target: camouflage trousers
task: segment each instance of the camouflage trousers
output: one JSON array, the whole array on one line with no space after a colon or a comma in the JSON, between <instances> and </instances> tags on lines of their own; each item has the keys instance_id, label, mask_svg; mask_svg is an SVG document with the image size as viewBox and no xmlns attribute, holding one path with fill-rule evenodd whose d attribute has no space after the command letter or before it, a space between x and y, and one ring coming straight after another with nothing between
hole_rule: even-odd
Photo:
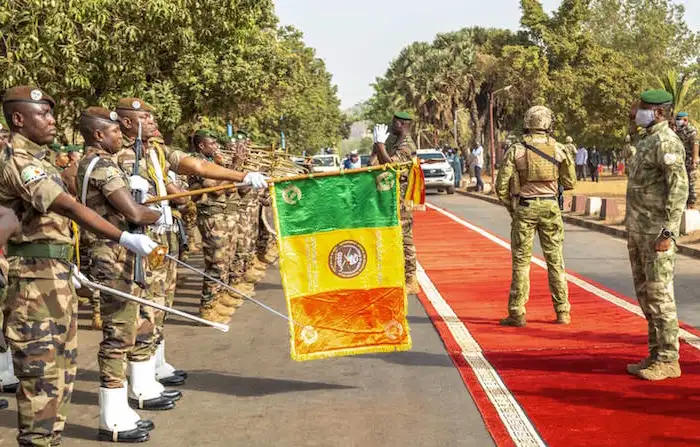
<instances>
[{"instance_id":1,"label":"camouflage trousers","mask_svg":"<svg viewBox=\"0 0 700 447\"><path fill-rule=\"evenodd\" d=\"M101 387L110 388L121 388L126 377L126 365L127 357L134 361L147 361L150 356L150 337L146 338L146 344L141 343L136 350L136 344L138 328L137 323L140 310L140 304L103 292L100 295L100 304L103 321L103 337L98 354ZM90 276L100 283L112 288L140 297L143 290L133 282L133 267L135 258L127 249L112 241L99 241L93 246ZM153 334L153 324L148 324L143 328Z\"/></svg>"},{"instance_id":2,"label":"camouflage trousers","mask_svg":"<svg viewBox=\"0 0 700 447\"><path fill-rule=\"evenodd\" d=\"M205 273L225 283L229 282L230 254L230 246L231 248L229 218L226 214L208 215L200 214L198 217L198 226L202 236ZM221 290L221 286L211 280L204 277L201 301L202 305L210 303Z\"/></svg>"},{"instance_id":3,"label":"camouflage trousers","mask_svg":"<svg viewBox=\"0 0 700 447\"><path fill-rule=\"evenodd\" d=\"M182 216L183 222L185 226L185 231L187 235L188 241L189 251L194 251L197 246L196 242L197 222L197 217L196 206L192 207L189 205L182 210Z\"/></svg>"},{"instance_id":4,"label":"camouflage trousers","mask_svg":"<svg viewBox=\"0 0 700 447\"><path fill-rule=\"evenodd\" d=\"M8 292L4 308L5 316L5 335L12 352L15 374L21 381L16 395L18 406L18 444L40 446L59 445L64 429L77 371L77 298L72 284L66 273L59 279L10 278L8 286Z\"/></svg>"},{"instance_id":5,"label":"camouflage trousers","mask_svg":"<svg viewBox=\"0 0 700 447\"><path fill-rule=\"evenodd\" d=\"M177 285L177 264L171 260L166 258L162 265L149 271L147 276L148 280L148 297L154 302L165 306L172 307L174 300L175 292ZM163 333L166 316L166 312L154 308L150 308L153 315L155 328L152 347L154 353L157 346L163 341L164 337ZM176 233L172 232L167 232L163 234L152 236L152 239L160 244L168 247L168 253L177 259L179 251L179 246Z\"/></svg>"},{"instance_id":6,"label":"camouflage trousers","mask_svg":"<svg viewBox=\"0 0 700 447\"><path fill-rule=\"evenodd\" d=\"M413 220L412 209L402 204L400 211L401 224L403 237L404 256L405 264L405 277L407 281L415 277L417 260L416 250L413 238Z\"/></svg>"},{"instance_id":7,"label":"camouflage trousers","mask_svg":"<svg viewBox=\"0 0 700 447\"><path fill-rule=\"evenodd\" d=\"M679 357L679 329L674 291L674 272L677 248L674 242L672 248L665 252L656 252L654 248L657 235L653 234L644 234L629 232L628 237L628 246L636 297L648 323L648 346L650 356L654 359L665 362L676 361Z\"/></svg>"},{"instance_id":8,"label":"camouflage trousers","mask_svg":"<svg viewBox=\"0 0 700 447\"><path fill-rule=\"evenodd\" d=\"M564 229L561 214L556 200L534 200L527 202L527 206L521 204L513 214L511 228L512 280L509 295L508 311L510 315L522 315L526 313L525 306L529 299L530 285L530 268L535 232L539 235L540 242L547 266L549 287L555 312L570 312L570 304L568 298L568 291L563 254Z\"/></svg>"},{"instance_id":9,"label":"camouflage trousers","mask_svg":"<svg viewBox=\"0 0 700 447\"><path fill-rule=\"evenodd\" d=\"M694 205L697 200L696 189L697 169L692 168L692 166L686 164L686 169L688 177L689 192L687 202L688 205Z\"/></svg>"},{"instance_id":10,"label":"camouflage trousers","mask_svg":"<svg viewBox=\"0 0 700 447\"><path fill-rule=\"evenodd\" d=\"M237 222L236 250L231 262L229 278L229 284L233 285L237 282L242 281L243 276L247 269L251 266L255 253L257 236L259 207L256 200L247 203L243 202L239 207Z\"/></svg>"}]
</instances>

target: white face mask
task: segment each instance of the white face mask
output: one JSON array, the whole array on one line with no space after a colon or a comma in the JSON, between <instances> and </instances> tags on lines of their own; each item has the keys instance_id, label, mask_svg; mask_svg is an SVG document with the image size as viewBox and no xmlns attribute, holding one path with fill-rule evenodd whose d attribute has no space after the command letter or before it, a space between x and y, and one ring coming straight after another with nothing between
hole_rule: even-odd
<instances>
[{"instance_id":1,"label":"white face mask","mask_svg":"<svg viewBox=\"0 0 700 447\"><path fill-rule=\"evenodd\" d=\"M676 126L679 128L681 128L685 126L685 121L683 120L676 120Z\"/></svg>"},{"instance_id":2,"label":"white face mask","mask_svg":"<svg viewBox=\"0 0 700 447\"><path fill-rule=\"evenodd\" d=\"M645 128L649 127L653 123L655 119L655 115L654 110L642 109L638 109L636 114L635 123L639 126Z\"/></svg>"}]
</instances>

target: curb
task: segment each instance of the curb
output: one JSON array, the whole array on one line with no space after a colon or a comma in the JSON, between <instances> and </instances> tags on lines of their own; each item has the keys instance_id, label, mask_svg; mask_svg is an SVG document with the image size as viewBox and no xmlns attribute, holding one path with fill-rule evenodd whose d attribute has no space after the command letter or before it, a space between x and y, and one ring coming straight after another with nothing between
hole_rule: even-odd
<instances>
[{"instance_id":1,"label":"curb","mask_svg":"<svg viewBox=\"0 0 700 447\"><path fill-rule=\"evenodd\" d=\"M603 224L569 215L562 214L563 222L581 227L623 239L627 239L627 231L623 229L613 227ZM455 190L459 194L484 201L493 204L500 205L501 202L495 197L475 193L461 190ZM691 257L700 259L700 249L691 247L686 245L678 244L678 253Z\"/></svg>"}]
</instances>

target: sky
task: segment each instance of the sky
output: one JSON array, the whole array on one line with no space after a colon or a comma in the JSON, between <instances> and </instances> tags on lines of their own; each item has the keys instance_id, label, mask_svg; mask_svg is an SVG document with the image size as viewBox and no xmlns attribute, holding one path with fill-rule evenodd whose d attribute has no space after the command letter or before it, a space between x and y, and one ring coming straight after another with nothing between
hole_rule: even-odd
<instances>
[{"instance_id":1,"label":"sky","mask_svg":"<svg viewBox=\"0 0 700 447\"><path fill-rule=\"evenodd\" d=\"M307 45L316 49L317 56L325 60L329 72L333 74L333 82L337 85L343 108L348 108L372 96L372 89L370 85L376 77L384 74L391 60L396 57L402 48L415 41L432 41L436 33L452 31L471 26L494 27L518 30L520 15L519 0L304 0L275 0L277 14L282 25L293 25L303 32ZM675 0L686 7L686 21L693 30L700 31L700 0ZM544 9L553 10L559 5L560 0L543 0Z\"/></svg>"}]
</instances>

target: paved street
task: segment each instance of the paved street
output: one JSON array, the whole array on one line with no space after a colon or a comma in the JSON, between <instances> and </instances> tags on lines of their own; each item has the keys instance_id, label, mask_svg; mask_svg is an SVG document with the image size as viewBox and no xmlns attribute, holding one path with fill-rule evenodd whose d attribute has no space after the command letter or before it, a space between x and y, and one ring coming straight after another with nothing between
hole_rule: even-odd
<instances>
[{"instance_id":1,"label":"paved street","mask_svg":"<svg viewBox=\"0 0 700 447\"><path fill-rule=\"evenodd\" d=\"M234 317L230 332L225 334L209 328L194 326L180 318L173 318L168 325L168 359L177 366L190 371L190 378L183 389L185 395L175 411L141 414L153 419L157 426L150 444L158 446L462 446L487 446L493 443L465 387L421 305L414 297L410 301L410 319L414 346L411 352L353 357L297 363L289 358L288 326L285 321L251 303L244 305ZM633 296L626 246L623 240L567 225L565 254L569 269L628 295ZM87 329L89 313L84 309L81 314L79 373L65 446L101 445L94 440L98 422L96 350L101 335ZM509 217L503 209L479 200L457 195L429 195L429 202L447 209L481 227L509 239ZM694 292L700 285L694 275L700 270L700 261L681 256L678 268L677 294L683 320L700 327L700 306ZM285 309L278 272L272 268L259 286L257 298L277 309ZM197 309L199 279L188 273L182 275L176 307L194 313ZM14 440L15 404L12 399L10 410L0 411L0 445L12 445Z\"/></svg>"}]
</instances>

